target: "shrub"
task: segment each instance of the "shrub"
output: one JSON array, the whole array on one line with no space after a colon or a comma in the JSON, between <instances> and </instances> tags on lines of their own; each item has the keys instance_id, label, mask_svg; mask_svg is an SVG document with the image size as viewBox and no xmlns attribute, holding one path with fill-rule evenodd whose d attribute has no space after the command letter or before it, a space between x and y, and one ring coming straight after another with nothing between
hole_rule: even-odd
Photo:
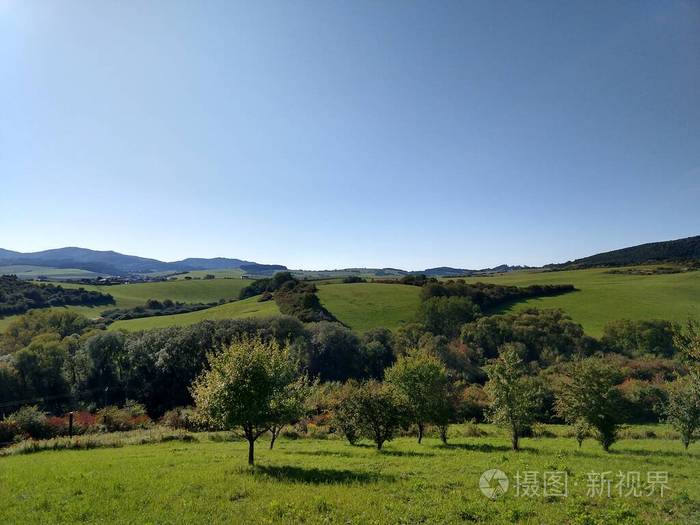
<instances>
[{"instance_id":1,"label":"shrub","mask_svg":"<svg viewBox=\"0 0 700 525\"><path fill-rule=\"evenodd\" d=\"M54 428L50 425L46 414L40 410L35 406L25 406L9 416L8 420L16 426L19 435L36 439L47 439L53 437L54 433Z\"/></svg>"},{"instance_id":2,"label":"shrub","mask_svg":"<svg viewBox=\"0 0 700 525\"><path fill-rule=\"evenodd\" d=\"M166 412L162 417L160 421L164 426L174 429L182 429L190 431L194 431L199 429L194 417L194 409L190 407L177 407Z\"/></svg>"}]
</instances>

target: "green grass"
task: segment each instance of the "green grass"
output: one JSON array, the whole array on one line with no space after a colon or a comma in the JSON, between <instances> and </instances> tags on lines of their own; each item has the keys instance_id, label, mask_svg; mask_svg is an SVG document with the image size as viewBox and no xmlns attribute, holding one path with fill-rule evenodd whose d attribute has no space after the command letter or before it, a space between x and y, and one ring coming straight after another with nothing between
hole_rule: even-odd
<instances>
[{"instance_id":1,"label":"green grass","mask_svg":"<svg viewBox=\"0 0 700 525\"><path fill-rule=\"evenodd\" d=\"M116 322L109 325L108 330L124 330L133 331L174 326L185 326L205 320L211 320L270 316L279 314L279 309L273 300L258 303L258 296L243 300L225 304L203 310L182 314L150 317Z\"/></svg>"},{"instance_id":2,"label":"green grass","mask_svg":"<svg viewBox=\"0 0 700 525\"><path fill-rule=\"evenodd\" d=\"M478 281L498 284L524 286L532 284L573 284L579 291L558 296L533 299L516 303L505 308L501 311L517 311L527 307L548 308L561 308L571 316L573 320L581 324L589 335L600 336L606 323L613 320L624 318L637 320L657 318L683 322L689 317L700 319L700 271L662 275L629 275L611 274L608 269L589 269L583 270L552 272L535 272L531 271L517 272L494 277L468 278L469 283Z\"/></svg>"},{"instance_id":3,"label":"green grass","mask_svg":"<svg viewBox=\"0 0 700 525\"><path fill-rule=\"evenodd\" d=\"M351 284L333 284L318 286L318 295L321 302L336 318L358 332L363 332L380 327L395 329L405 322L411 321L415 315L420 302L419 296L420 288L414 286L395 284L355 283Z\"/></svg>"},{"instance_id":4,"label":"green grass","mask_svg":"<svg viewBox=\"0 0 700 525\"><path fill-rule=\"evenodd\" d=\"M172 276L179 280L183 280L187 277L197 277L202 278L208 275L215 275L217 279L222 279L226 278L233 279L237 279L241 280L241 276L245 274L243 270L235 268L230 269L188 271L188 273ZM252 281L248 279L244 279L243 282L247 284Z\"/></svg>"},{"instance_id":5,"label":"green grass","mask_svg":"<svg viewBox=\"0 0 700 525\"><path fill-rule=\"evenodd\" d=\"M0 266L0 275L16 275L22 279L32 279L42 277L46 277L52 280L64 280L90 278L96 278L102 274L80 269L75 269L55 268L27 265L12 265L10 266Z\"/></svg>"},{"instance_id":6,"label":"green grass","mask_svg":"<svg viewBox=\"0 0 700 525\"><path fill-rule=\"evenodd\" d=\"M595 442L587 441L579 452L573 439L556 438L524 439L521 453L510 452L506 437L495 435L479 438L454 437L447 448L431 437L420 446L410 437L389 442L381 453L366 443L353 447L340 440L280 439L272 452L262 438L258 443L255 469L246 467L246 442L215 442L203 436L196 442L175 442L86 450L51 451L0 458L0 523L346 523L350 524L479 523L655 524L700 522L700 453L696 445L686 454L679 442L656 439L620 441L608 455ZM669 471L669 490L664 496L618 497L613 480L613 498L587 496L587 472L639 471L644 482L648 471ZM569 497L517 497L514 476L520 471L568 471ZM488 500L478 489L480 474L495 467L510 476L510 490L500 499Z\"/></svg>"}]
</instances>

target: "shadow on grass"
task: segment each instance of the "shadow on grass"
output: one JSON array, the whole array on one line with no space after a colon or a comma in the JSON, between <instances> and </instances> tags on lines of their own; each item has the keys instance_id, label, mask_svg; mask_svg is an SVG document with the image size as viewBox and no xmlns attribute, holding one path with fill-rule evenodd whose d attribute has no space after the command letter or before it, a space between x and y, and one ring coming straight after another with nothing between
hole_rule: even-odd
<instances>
[{"instance_id":1,"label":"shadow on grass","mask_svg":"<svg viewBox=\"0 0 700 525\"><path fill-rule=\"evenodd\" d=\"M460 449L478 452L484 452L488 453L497 452L513 452L512 447L505 445L493 445L486 443L459 443L455 444L444 444L438 445L438 447L446 450L453 449ZM527 447L520 447L520 451L537 454L539 450L535 448Z\"/></svg>"},{"instance_id":2,"label":"shadow on grass","mask_svg":"<svg viewBox=\"0 0 700 525\"><path fill-rule=\"evenodd\" d=\"M287 451L288 454L295 455L321 456L327 456L334 457L332 456L345 457L353 457L354 455L348 452L339 452L318 450L314 451L298 451Z\"/></svg>"},{"instance_id":3,"label":"shadow on grass","mask_svg":"<svg viewBox=\"0 0 700 525\"><path fill-rule=\"evenodd\" d=\"M328 469L306 468L291 466L257 466L254 471L255 475L262 475L280 481L285 481L318 484L338 484L361 483L373 483L381 481L393 481L393 477L380 474L358 471Z\"/></svg>"},{"instance_id":4,"label":"shadow on grass","mask_svg":"<svg viewBox=\"0 0 700 525\"><path fill-rule=\"evenodd\" d=\"M379 452L383 455L401 457L416 457L433 456L436 454L429 452L403 451L391 450L385 450L383 449Z\"/></svg>"}]
</instances>

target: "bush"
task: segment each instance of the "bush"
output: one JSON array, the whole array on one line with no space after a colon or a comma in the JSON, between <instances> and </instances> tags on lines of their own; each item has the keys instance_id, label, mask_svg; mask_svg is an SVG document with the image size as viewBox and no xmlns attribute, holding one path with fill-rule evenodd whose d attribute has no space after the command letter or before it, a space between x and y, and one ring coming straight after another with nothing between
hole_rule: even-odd
<instances>
[{"instance_id":1,"label":"bush","mask_svg":"<svg viewBox=\"0 0 700 525\"><path fill-rule=\"evenodd\" d=\"M18 427L14 421L7 419L0 421L0 446L12 443L15 439L20 433Z\"/></svg>"},{"instance_id":2,"label":"bush","mask_svg":"<svg viewBox=\"0 0 700 525\"><path fill-rule=\"evenodd\" d=\"M166 412L161 418L160 423L165 426L174 429L181 429L191 431L196 431L199 427L194 417L194 410L190 407L177 407Z\"/></svg>"},{"instance_id":3,"label":"bush","mask_svg":"<svg viewBox=\"0 0 700 525\"><path fill-rule=\"evenodd\" d=\"M96 414L96 423L100 426L102 430L109 432L126 431L137 429L147 428L151 422L150 418L146 415L142 405L128 403L125 407L121 409L115 406L110 406L100 409Z\"/></svg>"},{"instance_id":4,"label":"bush","mask_svg":"<svg viewBox=\"0 0 700 525\"><path fill-rule=\"evenodd\" d=\"M16 427L18 435L35 439L48 439L54 436L55 428L51 426L45 413L35 406L25 406L9 416L7 420Z\"/></svg>"}]
</instances>

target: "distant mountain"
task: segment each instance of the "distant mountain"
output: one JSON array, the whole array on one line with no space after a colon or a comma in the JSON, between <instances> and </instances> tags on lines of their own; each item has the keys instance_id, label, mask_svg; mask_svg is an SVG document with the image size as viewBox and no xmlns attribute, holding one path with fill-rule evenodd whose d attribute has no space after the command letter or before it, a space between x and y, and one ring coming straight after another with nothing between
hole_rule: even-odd
<instances>
[{"instance_id":1,"label":"distant mountain","mask_svg":"<svg viewBox=\"0 0 700 525\"><path fill-rule=\"evenodd\" d=\"M154 259L122 254L112 251L98 251L74 247L67 247L30 253L23 253L0 249L0 265L28 265L58 268L68 268L81 269L103 274L119 276L157 272L176 272L198 270L210 270L226 268L241 268L246 267L245 271L253 273L264 273L269 271L267 267L272 266L277 270L287 269L282 265L260 265L254 262L238 259L216 258L211 259L193 258L172 262L165 262Z\"/></svg>"},{"instance_id":2,"label":"distant mountain","mask_svg":"<svg viewBox=\"0 0 700 525\"><path fill-rule=\"evenodd\" d=\"M560 264L547 265L554 268L567 267L616 266L660 262L664 262L700 260L700 235L676 240L649 243L601 253Z\"/></svg>"}]
</instances>

